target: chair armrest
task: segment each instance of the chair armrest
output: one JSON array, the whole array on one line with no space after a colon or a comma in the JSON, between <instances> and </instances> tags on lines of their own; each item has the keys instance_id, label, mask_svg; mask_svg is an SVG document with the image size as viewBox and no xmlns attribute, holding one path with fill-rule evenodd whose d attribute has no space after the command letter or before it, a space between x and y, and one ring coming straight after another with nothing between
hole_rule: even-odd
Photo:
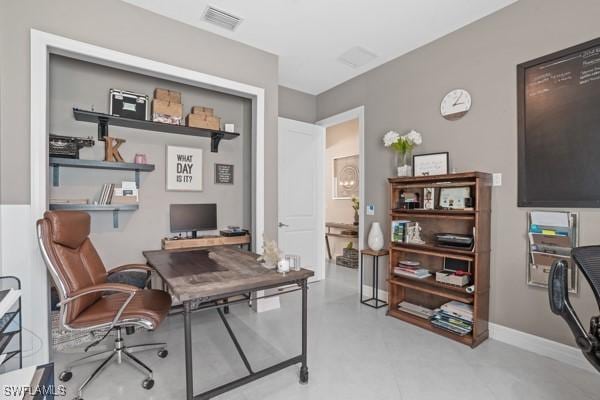
<instances>
[{"instance_id":1,"label":"chair armrest","mask_svg":"<svg viewBox=\"0 0 600 400\"><path fill-rule=\"evenodd\" d=\"M108 271L107 272L108 276L114 273L126 271L131 270L135 270L144 271L150 273L154 270L150 267L144 264L125 264L127 265L122 265L114 268Z\"/></svg>"},{"instance_id":2,"label":"chair armrest","mask_svg":"<svg viewBox=\"0 0 600 400\"><path fill-rule=\"evenodd\" d=\"M129 293L128 297L118 310L109 328L109 330L115 326L123 312L138 291L143 290L135 286L121 283L103 283L73 292L70 297L57 304L61 307L80 297L97 292L114 292Z\"/></svg>"},{"instance_id":3,"label":"chair armrest","mask_svg":"<svg viewBox=\"0 0 600 400\"><path fill-rule=\"evenodd\" d=\"M67 298L57 305L60 306L67 304L76 299L89 294L97 292L116 292L129 293L132 295L134 295L136 291L143 290L135 286L126 284L118 283L104 283L85 288L74 292Z\"/></svg>"}]
</instances>

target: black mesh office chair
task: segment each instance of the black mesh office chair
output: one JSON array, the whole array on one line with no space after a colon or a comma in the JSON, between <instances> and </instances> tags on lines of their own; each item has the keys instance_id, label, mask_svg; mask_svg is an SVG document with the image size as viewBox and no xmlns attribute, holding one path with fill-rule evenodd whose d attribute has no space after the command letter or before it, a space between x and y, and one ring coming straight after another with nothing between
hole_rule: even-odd
<instances>
[{"instance_id":1,"label":"black mesh office chair","mask_svg":"<svg viewBox=\"0 0 600 400\"><path fill-rule=\"evenodd\" d=\"M577 344L586 358L596 369L600 372L600 316L591 317L589 333L585 330L569 301L568 290L568 274L567 261L556 261L551 269L549 279L549 299L552 312L562 317L566 322L573 333ZM572 249L572 257L576 265L581 271L593 290L597 303L600 308L600 246L586 246Z\"/></svg>"}]
</instances>

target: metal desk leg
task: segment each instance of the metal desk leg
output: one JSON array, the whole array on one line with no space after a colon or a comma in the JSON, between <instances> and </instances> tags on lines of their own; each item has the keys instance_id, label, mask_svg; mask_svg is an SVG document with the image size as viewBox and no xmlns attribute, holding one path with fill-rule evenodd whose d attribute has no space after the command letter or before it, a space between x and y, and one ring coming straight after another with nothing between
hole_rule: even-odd
<instances>
[{"instance_id":1,"label":"metal desk leg","mask_svg":"<svg viewBox=\"0 0 600 400\"><path fill-rule=\"evenodd\" d=\"M364 263L364 255L365 254L361 253L360 262L360 272L360 301L362 304L363 296L363 283Z\"/></svg>"},{"instance_id":2,"label":"metal desk leg","mask_svg":"<svg viewBox=\"0 0 600 400\"><path fill-rule=\"evenodd\" d=\"M377 306L379 301L378 298L378 261L379 257L374 257L374 261L373 259L374 265L374 284L373 282L374 289L374 293L373 297L375 298L375 305Z\"/></svg>"},{"instance_id":3,"label":"metal desk leg","mask_svg":"<svg viewBox=\"0 0 600 400\"><path fill-rule=\"evenodd\" d=\"M328 235L326 232L325 237L326 244L328 255L328 257L331 261L332 257L330 247L329 238L328 240Z\"/></svg>"},{"instance_id":4,"label":"metal desk leg","mask_svg":"<svg viewBox=\"0 0 600 400\"><path fill-rule=\"evenodd\" d=\"M304 384L308 383L307 351L307 287L307 280L305 279L302 283L302 349L301 360L300 379L300 383Z\"/></svg>"},{"instance_id":5,"label":"metal desk leg","mask_svg":"<svg viewBox=\"0 0 600 400\"><path fill-rule=\"evenodd\" d=\"M183 302L184 308L184 331L185 353L186 394L186 400L193 400L194 396L193 391L193 359L192 348L191 325L191 305L189 301Z\"/></svg>"}]
</instances>

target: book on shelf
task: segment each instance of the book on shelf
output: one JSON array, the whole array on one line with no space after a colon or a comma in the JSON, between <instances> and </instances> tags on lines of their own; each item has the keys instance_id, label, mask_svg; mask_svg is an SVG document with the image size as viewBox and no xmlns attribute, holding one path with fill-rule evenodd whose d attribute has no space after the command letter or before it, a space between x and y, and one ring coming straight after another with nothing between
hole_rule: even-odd
<instances>
[{"instance_id":1,"label":"book on shelf","mask_svg":"<svg viewBox=\"0 0 600 400\"><path fill-rule=\"evenodd\" d=\"M423 274L425 275L416 275L412 273L394 269L394 275L398 276L411 278L416 279L424 279L432 276L431 273Z\"/></svg>"},{"instance_id":2,"label":"book on shelf","mask_svg":"<svg viewBox=\"0 0 600 400\"><path fill-rule=\"evenodd\" d=\"M473 321L473 306L468 304L462 303L458 301L450 301L439 308L448 314L453 316L458 317L467 321Z\"/></svg>"},{"instance_id":3,"label":"book on shelf","mask_svg":"<svg viewBox=\"0 0 600 400\"><path fill-rule=\"evenodd\" d=\"M402 243L405 241L406 235L406 228L407 224L411 222L407 220L393 220L391 223L391 242Z\"/></svg>"},{"instance_id":4,"label":"book on shelf","mask_svg":"<svg viewBox=\"0 0 600 400\"><path fill-rule=\"evenodd\" d=\"M51 198L49 201L50 204L67 204L80 205L84 205L89 204L89 200L87 199L67 199L55 198Z\"/></svg>"},{"instance_id":5,"label":"book on shelf","mask_svg":"<svg viewBox=\"0 0 600 400\"><path fill-rule=\"evenodd\" d=\"M430 319L434 314L434 310L430 309L426 307L411 303L406 301L403 301L398 304L398 310L405 312L423 319Z\"/></svg>"}]
</instances>

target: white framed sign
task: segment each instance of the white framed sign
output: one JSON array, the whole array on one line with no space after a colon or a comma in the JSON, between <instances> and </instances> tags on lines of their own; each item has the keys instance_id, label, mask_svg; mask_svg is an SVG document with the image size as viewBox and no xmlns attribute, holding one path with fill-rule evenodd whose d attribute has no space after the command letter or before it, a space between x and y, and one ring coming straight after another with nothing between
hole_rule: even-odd
<instances>
[{"instance_id":1,"label":"white framed sign","mask_svg":"<svg viewBox=\"0 0 600 400\"><path fill-rule=\"evenodd\" d=\"M449 164L449 152L442 152L440 153L436 153L413 155L413 176L443 175L448 174Z\"/></svg>"},{"instance_id":2,"label":"white framed sign","mask_svg":"<svg viewBox=\"0 0 600 400\"><path fill-rule=\"evenodd\" d=\"M202 181L203 171L202 167L203 161L203 150L199 148L195 148L174 146L167 146L166 163L166 190L171 191L202 191L203 187Z\"/></svg>"}]
</instances>

